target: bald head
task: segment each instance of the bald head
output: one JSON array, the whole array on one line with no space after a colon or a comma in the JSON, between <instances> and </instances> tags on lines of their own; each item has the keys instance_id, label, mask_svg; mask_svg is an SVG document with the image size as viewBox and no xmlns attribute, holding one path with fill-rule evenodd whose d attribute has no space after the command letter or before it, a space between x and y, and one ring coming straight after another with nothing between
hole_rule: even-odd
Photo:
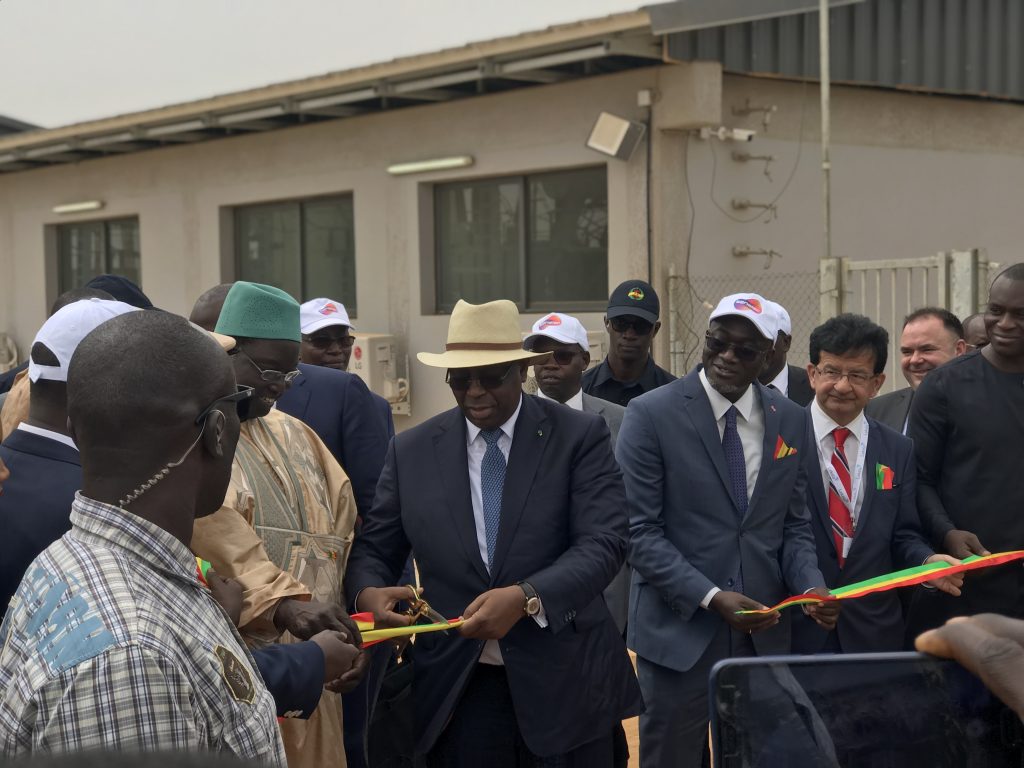
<instances>
[{"instance_id":1,"label":"bald head","mask_svg":"<svg viewBox=\"0 0 1024 768\"><path fill-rule=\"evenodd\" d=\"M189 317L192 322L209 331L214 331L224 303L233 283L225 283L214 287L203 293L196 301Z\"/></svg>"}]
</instances>

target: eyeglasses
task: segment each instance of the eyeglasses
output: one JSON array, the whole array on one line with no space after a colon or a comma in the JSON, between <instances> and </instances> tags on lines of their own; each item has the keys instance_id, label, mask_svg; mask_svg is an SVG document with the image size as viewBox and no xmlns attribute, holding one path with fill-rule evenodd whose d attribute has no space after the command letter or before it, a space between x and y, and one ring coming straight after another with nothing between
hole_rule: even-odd
<instances>
[{"instance_id":1,"label":"eyeglasses","mask_svg":"<svg viewBox=\"0 0 1024 768\"><path fill-rule=\"evenodd\" d=\"M300 370L293 370L285 373L277 370L263 369L249 356L241 349L236 347L233 352L244 356L260 374L261 380L269 384L289 384L301 374Z\"/></svg>"},{"instance_id":2,"label":"eyeglasses","mask_svg":"<svg viewBox=\"0 0 1024 768\"><path fill-rule=\"evenodd\" d=\"M856 387L864 387L875 378L875 374L861 371L845 372L829 367L821 368L815 367L816 372L822 379L826 383L834 384L846 378L850 385Z\"/></svg>"},{"instance_id":3,"label":"eyeglasses","mask_svg":"<svg viewBox=\"0 0 1024 768\"><path fill-rule=\"evenodd\" d=\"M498 389L505 381L513 370L518 369L518 364L514 363L501 375L491 374L481 374L477 371L463 369L453 372L450 368L446 375L446 382L454 392L463 392L468 390L472 382L476 381L486 390Z\"/></svg>"},{"instance_id":4,"label":"eyeglasses","mask_svg":"<svg viewBox=\"0 0 1024 768\"><path fill-rule=\"evenodd\" d=\"M554 362L561 366L569 365L580 352L578 350L566 349L558 349L556 350L551 350L550 353Z\"/></svg>"},{"instance_id":5,"label":"eyeglasses","mask_svg":"<svg viewBox=\"0 0 1024 768\"><path fill-rule=\"evenodd\" d=\"M310 344L318 350L325 351L336 344L343 349L351 348L354 345L355 337L351 335L347 335L338 337L334 336L313 336L303 335L301 340Z\"/></svg>"},{"instance_id":6,"label":"eyeglasses","mask_svg":"<svg viewBox=\"0 0 1024 768\"><path fill-rule=\"evenodd\" d=\"M742 362L749 363L755 360L766 351L751 347L728 342L713 336L710 332L706 332L705 339L705 346L712 354L719 355L731 348L735 357Z\"/></svg>"},{"instance_id":7,"label":"eyeglasses","mask_svg":"<svg viewBox=\"0 0 1024 768\"><path fill-rule=\"evenodd\" d=\"M234 403L239 416L240 420L245 421L248 414L250 400L254 392L254 388L248 386L238 385L235 393L217 399L208 406L195 418L195 425L201 425L214 410L219 410L218 406L222 403Z\"/></svg>"},{"instance_id":8,"label":"eyeglasses","mask_svg":"<svg viewBox=\"0 0 1024 768\"><path fill-rule=\"evenodd\" d=\"M618 316L607 320L614 331L618 333L625 333L628 329L632 328L637 335L644 336L651 334L655 324L641 318L630 316Z\"/></svg>"}]
</instances>

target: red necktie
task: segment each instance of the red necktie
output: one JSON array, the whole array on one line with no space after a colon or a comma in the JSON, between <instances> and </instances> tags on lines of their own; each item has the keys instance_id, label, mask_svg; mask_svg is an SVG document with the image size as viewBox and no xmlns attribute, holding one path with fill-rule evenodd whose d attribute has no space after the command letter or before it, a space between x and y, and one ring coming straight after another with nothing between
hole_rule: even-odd
<instances>
[{"instance_id":1,"label":"red necktie","mask_svg":"<svg viewBox=\"0 0 1024 768\"><path fill-rule=\"evenodd\" d=\"M828 508L840 567L844 566L845 560L843 544L844 538L853 538L853 527L851 513L842 499L834 484L835 480L830 476L828 500ZM851 499L851 475L844 449L844 444L851 431L846 428L836 428L833 432L835 447L831 461L832 466L845 492L846 498Z\"/></svg>"}]
</instances>

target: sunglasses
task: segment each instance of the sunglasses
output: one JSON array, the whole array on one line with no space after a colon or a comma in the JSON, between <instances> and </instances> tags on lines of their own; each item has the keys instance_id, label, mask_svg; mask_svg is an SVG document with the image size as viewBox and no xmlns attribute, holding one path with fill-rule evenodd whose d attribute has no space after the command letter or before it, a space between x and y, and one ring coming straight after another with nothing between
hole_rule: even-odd
<instances>
[{"instance_id":1,"label":"sunglasses","mask_svg":"<svg viewBox=\"0 0 1024 768\"><path fill-rule=\"evenodd\" d=\"M632 328L637 335L642 336L646 336L650 334L654 328L654 324L641 318L625 316L620 316L609 319L608 321L613 330L619 333L623 333Z\"/></svg>"},{"instance_id":2,"label":"sunglasses","mask_svg":"<svg viewBox=\"0 0 1024 768\"><path fill-rule=\"evenodd\" d=\"M576 350L566 349L559 349L550 351L551 357L555 363L561 366L569 365L580 352Z\"/></svg>"},{"instance_id":3,"label":"sunglasses","mask_svg":"<svg viewBox=\"0 0 1024 768\"><path fill-rule=\"evenodd\" d=\"M252 387L237 385L237 391L233 394L224 396L217 399L208 406L195 418L195 425L201 425L212 412L219 409L220 404L225 403L234 403L240 420L245 421L248 416L251 400L254 390Z\"/></svg>"},{"instance_id":4,"label":"sunglasses","mask_svg":"<svg viewBox=\"0 0 1024 768\"><path fill-rule=\"evenodd\" d=\"M293 370L288 372L284 372L268 369L263 369L257 364L241 349L236 347L232 352L244 356L260 374L261 380L269 384L289 384L301 374L300 370Z\"/></svg>"},{"instance_id":5,"label":"sunglasses","mask_svg":"<svg viewBox=\"0 0 1024 768\"><path fill-rule=\"evenodd\" d=\"M449 369L446 375L446 382L454 392L466 392L473 381L477 381L481 387L487 390L498 389L506 380L512 371L518 369L518 364L514 363L502 374L486 374L482 375L478 372L475 373L471 370L454 370Z\"/></svg>"},{"instance_id":6,"label":"sunglasses","mask_svg":"<svg viewBox=\"0 0 1024 768\"><path fill-rule=\"evenodd\" d=\"M754 361L765 352L759 349L727 342L714 336L707 332L705 338L705 346L712 354L719 355L731 348L735 357L742 362L749 363Z\"/></svg>"},{"instance_id":7,"label":"sunglasses","mask_svg":"<svg viewBox=\"0 0 1024 768\"><path fill-rule=\"evenodd\" d=\"M329 336L309 336L303 335L301 340L312 345L316 350L325 351L336 344L343 349L351 348L354 344L355 336L349 335L339 337Z\"/></svg>"}]
</instances>

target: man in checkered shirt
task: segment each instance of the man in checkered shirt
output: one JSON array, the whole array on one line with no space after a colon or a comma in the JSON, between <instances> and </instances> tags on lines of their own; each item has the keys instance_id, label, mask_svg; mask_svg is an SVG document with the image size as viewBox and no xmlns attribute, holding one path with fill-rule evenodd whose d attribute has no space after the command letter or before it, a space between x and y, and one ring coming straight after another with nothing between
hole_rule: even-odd
<instances>
[{"instance_id":1,"label":"man in checkered shirt","mask_svg":"<svg viewBox=\"0 0 1024 768\"><path fill-rule=\"evenodd\" d=\"M197 579L195 558L188 548L194 519L216 511L227 487L239 426L237 404L244 401L222 347L181 318L163 312L133 312L104 323L81 342L71 362L67 385L69 418L82 461L83 485L71 511L72 530L45 550L29 567L0 629L0 757L106 748L121 751L202 750L225 752L273 766L286 765L273 700L227 616Z\"/></svg>"}]
</instances>

